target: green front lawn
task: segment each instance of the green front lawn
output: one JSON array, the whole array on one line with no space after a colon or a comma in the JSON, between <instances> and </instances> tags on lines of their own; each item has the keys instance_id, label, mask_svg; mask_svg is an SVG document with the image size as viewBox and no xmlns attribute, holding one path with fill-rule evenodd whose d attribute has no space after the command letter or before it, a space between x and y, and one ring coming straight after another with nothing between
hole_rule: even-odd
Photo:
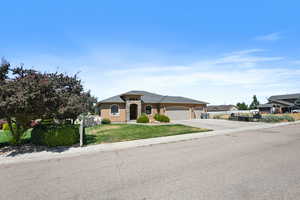
<instances>
[{"instance_id":1,"label":"green front lawn","mask_svg":"<svg viewBox=\"0 0 300 200\"><path fill-rule=\"evenodd\" d=\"M133 140L151 138L156 137L176 135L191 133L199 132L203 132L210 131L209 129L204 129L181 125L147 125L125 124L110 124L106 125L100 125L88 128L86 128L86 142L85 140L86 145L93 144L108 143ZM12 138L9 131L4 131L0 130L0 147L8 145ZM29 142L31 135L31 130L28 130L22 139L23 143Z\"/></svg>"},{"instance_id":2,"label":"green front lawn","mask_svg":"<svg viewBox=\"0 0 300 200\"><path fill-rule=\"evenodd\" d=\"M205 129L192 127L181 125L146 125L124 124L111 124L109 125L100 125L86 129L86 144L90 144L109 143L116 142L133 140L151 138L165 136L177 135L190 133L211 131L209 129Z\"/></svg>"}]
</instances>

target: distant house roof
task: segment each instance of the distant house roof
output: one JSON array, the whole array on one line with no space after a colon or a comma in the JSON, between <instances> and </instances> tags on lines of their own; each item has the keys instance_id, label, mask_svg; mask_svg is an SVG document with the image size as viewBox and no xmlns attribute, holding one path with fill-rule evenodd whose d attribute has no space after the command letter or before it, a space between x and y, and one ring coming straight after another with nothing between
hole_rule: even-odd
<instances>
[{"instance_id":1,"label":"distant house roof","mask_svg":"<svg viewBox=\"0 0 300 200\"><path fill-rule=\"evenodd\" d=\"M258 105L258 108L270 108L274 106L274 104L270 103L266 103L268 104L262 104Z\"/></svg>"},{"instance_id":2,"label":"distant house roof","mask_svg":"<svg viewBox=\"0 0 300 200\"><path fill-rule=\"evenodd\" d=\"M234 105L210 105L212 106L208 106L207 109L208 112L212 112L216 111L214 112L221 111L229 111L233 109L237 109L238 108Z\"/></svg>"},{"instance_id":3,"label":"distant house roof","mask_svg":"<svg viewBox=\"0 0 300 200\"><path fill-rule=\"evenodd\" d=\"M295 99L300 98L300 93L295 93L293 94L279 95L274 95L270 97L269 96L269 100L275 100L290 99Z\"/></svg>"},{"instance_id":4,"label":"distant house roof","mask_svg":"<svg viewBox=\"0 0 300 200\"><path fill-rule=\"evenodd\" d=\"M287 106L293 106L296 104L292 103L288 102L289 101L279 100L271 100L272 102L280 104Z\"/></svg>"},{"instance_id":5,"label":"distant house roof","mask_svg":"<svg viewBox=\"0 0 300 200\"><path fill-rule=\"evenodd\" d=\"M141 96L141 100L145 103L173 103L192 104L208 104L207 102L196 100L189 98L178 96L166 96L148 92L146 91L130 91L125 93L108 98L101 101L98 103L125 103L125 100L121 97L128 95L139 95Z\"/></svg>"}]
</instances>

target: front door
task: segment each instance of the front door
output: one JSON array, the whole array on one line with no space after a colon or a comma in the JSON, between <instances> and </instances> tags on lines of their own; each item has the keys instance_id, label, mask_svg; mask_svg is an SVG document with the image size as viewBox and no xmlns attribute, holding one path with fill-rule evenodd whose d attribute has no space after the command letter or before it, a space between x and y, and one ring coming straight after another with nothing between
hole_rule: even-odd
<instances>
[{"instance_id":1,"label":"front door","mask_svg":"<svg viewBox=\"0 0 300 200\"><path fill-rule=\"evenodd\" d=\"M130 107L130 120L136 120L137 118L137 104L131 104Z\"/></svg>"}]
</instances>

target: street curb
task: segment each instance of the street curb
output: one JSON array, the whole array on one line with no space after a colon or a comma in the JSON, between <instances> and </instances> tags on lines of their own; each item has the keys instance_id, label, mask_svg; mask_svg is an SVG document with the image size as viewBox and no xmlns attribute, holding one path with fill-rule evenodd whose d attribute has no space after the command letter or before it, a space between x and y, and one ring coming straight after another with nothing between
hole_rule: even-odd
<instances>
[{"instance_id":1,"label":"street curb","mask_svg":"<svg viewBox=\"0 0 300 200\"><path fill-rule=\"evenodd\" d=\"M0 156L0 165L7 164L36 161L48 160L58 158L72 157L99 152L103 152L121 150L125 149L138 147L149 146L159 144L169 143L197 139L214 136L222 135L244 131L254 130L284 126L296 124L300 124L300 120L296 122L291 122L271 124L256 125L256 126L238 128L234 129L230 129L213 131L196 133L186 134L170 136L153 138L137 140L121 142L113 143L102 144L87 146L81 148L77 147L73 147L65 151L61 152L52 152L46 151L30 153L27 153L11 157Z\"/></svg>"}]
</instances>

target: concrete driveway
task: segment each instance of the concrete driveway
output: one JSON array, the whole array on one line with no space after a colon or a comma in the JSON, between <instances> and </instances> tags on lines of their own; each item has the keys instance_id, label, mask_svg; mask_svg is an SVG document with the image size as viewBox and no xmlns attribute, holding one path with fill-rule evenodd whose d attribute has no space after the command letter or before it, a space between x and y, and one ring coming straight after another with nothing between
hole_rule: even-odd
<instances>
[{"instance_id":1,"label":"concrete driveway","mask_svg":"<svg viewBox=\"0 0 300 200\"><path fill-rule=\"evenodd\" d=\"M248 122L232 121L228 120L212 119L196 119L192 120L182 120L172 121L172 123L179 124L196 127L203 128L207 128L215 130L222 130L239 128L246 127L261 125L265 124L266 123L256 122Z\"/></svg>"}]
</instances>

